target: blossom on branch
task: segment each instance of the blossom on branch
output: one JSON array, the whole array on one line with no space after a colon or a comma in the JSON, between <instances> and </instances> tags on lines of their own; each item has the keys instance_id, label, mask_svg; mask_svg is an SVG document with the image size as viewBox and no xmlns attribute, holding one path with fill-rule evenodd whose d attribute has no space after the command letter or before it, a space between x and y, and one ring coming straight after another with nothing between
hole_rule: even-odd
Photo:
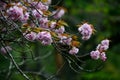
<instances>
[{"instance_id":1,"label":"blossom on branch","mask_svg":"<svg viewBox=\"0 0 120 80\"><path fill-rule=\"evenodd\" d=\"M88 40L91 36L93 32L94 29L91 27L93 26L87 23L82 24L84 25L80 25L78 29L79 33L81 33L83 41L84 40Z\"/></svg>"}]
</instances>

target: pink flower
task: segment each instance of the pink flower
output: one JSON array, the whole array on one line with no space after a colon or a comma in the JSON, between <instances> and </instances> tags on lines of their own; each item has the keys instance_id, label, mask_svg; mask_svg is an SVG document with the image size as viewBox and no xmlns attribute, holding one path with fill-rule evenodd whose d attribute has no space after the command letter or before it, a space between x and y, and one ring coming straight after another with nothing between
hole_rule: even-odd
<instances>
[{"instance_id":1,"label":"pink flower","mask_svg":"<svg viewBox=\"0 0 120 80\"><path fill-rule=\"evenodd\" d=\"M51 44L52 42L52 38L50 33L46 31L41 31L43 32L39 32L37 35L37 40L41 41L42 44L47 45Z\"/></svg>"},{"instance_id":2,"label":"pink flower","mask_svg":"<svg viewBox=\"0 0 120 80\"><path fill-rule=\"evenodd\" d=\"M32 13L34 17L38 19L42 18L43 12L39 10L33 10Z\"/></svg>"},{"instance_id":3,"label":"pink flower","mask_svg":"<svg viewBox=\"0 0 120 80\"><path fill-rule=\"evenodd\" d=\"M60 43L70 45L72 40L73 39L65 36L58 36L61 38Z\"/></svg>"},{"instance_id":4,"label":"pink flower","mask_svg":"<svg viewBox=\"0 0 120 80\"><path fill-rule=\"evenodd\" d=\"M61 8L55 11L53 11L53 15L55 16L52 16L56 19L58 19L62 17L65 13L65 10Z\"/></svg>"},{"instance_id":5,"label":"pink flower","mask_svg":"<svg viewBox=\"0 0 120 80\"><path fill-rule=\"evenodd\" d=\"M100 58L102 61L106 61L107 58L105 52L103 52L100 54Z\"/></svg>"},{"instance_id":6,"label":"pink flower","mask_svg":"<svg viewBox=\"0 0 120 80\"><path fill-rule=\"evenodd\" d=\"M79 49L75 47L73 47L69 52L69 54L77 54L79 51Z\"/></svg>"},{"instance_id":7,"label":"pink flower","mask_svg":"<svg viewBox=\"0 0 120 80\"><path fill-rule=\"evenodd\" d=\"M54 31L59 34L60 34L64 33L65 29L64 26L62 26Z\"/></svg>"},{"instance_id":8,"label":"pink flower","mask_svg":"<svg viewBox=\"0 0 120 80\"><path fill-rule=\"evenodd\" d=\"M43 18L45 17L41 18L39 21L40 25L40 27L44 28L48 28L48 21L49 23L48 18Z\"/></svg>"},{"instance_id":9,"label":"pink flower","mask_svg":"<svg viewBox=\"0 0 120 80\"><path fill-rule=\"evenodd\" d=\"M36 38L36 33L35 32L31 32L29 33L25 33L23 34L28 41L34 41Z\"/></svg>"},{"instance_id":10,"label":"pink flower","mask_svg":"<svg viewBox=\"0 0 120 80\"><path fill-rule=\"evenodd\" d=\"M12 49L10 46L1 47L1 53L6 54L7 53L7 51L11 51ZM7 50L7 51L6 50Z\"/></svg>"},{"instance_id":11,"label":"pink flower","mask_svg":"<svg viewBox=\"0 0 120 80\"><path fill-rule=\"evenodd\" d=\"M100 51L101 52L106 51L109 47L110 46L104 45L99 44L96 49Z\"/></svg>"},{"instance_id":12,"label":"pink flower","mask_svg":"<svg viewBox=\"0 0 120 80\"><path fill-rule=\"evenodd\" d=\"M101 44L98 45L96 49L100 51L101 52L106 51L109 47L109 40L105 39L107 40L103 40L102 39Z\"/></svg>"},{"instance_id":13,"label":"pink flower","mask_svg":"<svg viewBox=\"0 0 120 80\"><path fill-rule=\"evenodd\" d=\"M29 14L30 13L26 12L21 19L21 22L26 22L29 18Z\"/></svg>"},{"instance_id":14,"label":"pink flower","mask_svg":"<svg viewBox=\"0 0 120 80\"><path fill-rule=\"evenodd\" d=\"M7 15L10 19L15 20L21 20L22 19L24 15L23 14L23 9L17 6L12 6L14 7L10 7L7 11Z\"/></svg>"},{"instance_id":15,"label":"pink flower","mask_svg":"<svg viewBox=\"0 0 120 80\"><path fill-rule=\"evenodd\" d=\"M100 53L97 49L96 51L91 51L90 54L91 58L96 60L100 58Z\"/></svg>"},{"instance_id":16,"label":"pink flower","mask_svg":"<svg viewBox=\"0 0 120 80\"><path fill-rule=\"evenodd\" d=\"M101 45L105 45L109 46L109 41L110 40L106 39L101 41Z\"/></svg>"},{"instance_id":17,"label":"pink flower","mask_svg":"<svg viewBox=\"0 0 120 80\"><path fill-rule=\"evenodd\" d=\"M33 6L37 9L39 9L43 11L47 11L49 7L48 6L43 4L44 3L38 2L32 2L32 6Z\"/></svg>"},{"instance_id":18,"label":"pink flower","mask_svg":"<svg viewBox=\"0 0 120 80\"><path fill-rule=\"evenodd\" d=\"M82 35L82 39L85 40L87 40L91 37L93 30L91 27L92 26L86 23L85 23L79 27L78 30Z\"/></svg>"}]
</instances>

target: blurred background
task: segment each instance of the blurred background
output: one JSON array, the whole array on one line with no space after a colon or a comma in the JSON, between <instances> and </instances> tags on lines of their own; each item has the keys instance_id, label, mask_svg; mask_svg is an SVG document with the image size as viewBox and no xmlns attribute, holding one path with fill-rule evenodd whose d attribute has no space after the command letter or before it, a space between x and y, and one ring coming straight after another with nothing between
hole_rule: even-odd
<instances>
[{"instance_id":1,"label":"blurred background","mask_svg":"<svg viewBox=\"0 0 120 80\"><path fill-rule=\"evenodd\" d=\"M78 28L74 25L80 24L84 22L87 22L91 24L95 27L96 30L95 35L92 36L90 40L81 42L80 53L78 54L90 52L92 50L94 50L98 43L100 43L101 40L106 39L106 38L110 40L110 47L108 51L106 53L108 58L104 65L104 66L100 71L92 72L87 72L81 71L80 73L76 73L72 70L70 69L69 65L65 64L63 69L60 72L60 74L59 79L52 78L49 80L120 80L120 75L119 77L120 71L120 26L119 28L120 20L120 0L60 0L62 1L57 0L53 0L52 3L54 5L58 3L59 2L58 6L62 6L66 8L67 10L66 14L64 15L62 19L63 19L68 23L70 27L69 27L68 31L72 33L76 33L77 29ZM36 58L35 61L30 58L26 59L25 56L29 57L31 56L30 52L28 53L24 52L20 53L16 51L13 51L12 54L13 55L15 56L15 59L19 65L22 70L33 80L45 80L45 77L51 77L55 75L60 69L60 65L62 64L61 59L59 61L57 55L59 55L53 47L54 46L42 46L41 44L35 43L27 43L32 46L30 47L33 51ZM15 68L11 69L9 69L11 64L9 60L5 59L5 57L4 56L0 54L0 80L6 79L9 80L24 80L24 78L17 72ZM29 48L18 44L12 45L17 47L14 47L20 51L20 50L25 51ZM92 62L93 63L88 63L87 67L88 69L91 68L92 65L96 65L96 63ZM24 58L16 58L20 56ZM41 56L38 58L36 57Z\"/></svg>"}]
</instances>

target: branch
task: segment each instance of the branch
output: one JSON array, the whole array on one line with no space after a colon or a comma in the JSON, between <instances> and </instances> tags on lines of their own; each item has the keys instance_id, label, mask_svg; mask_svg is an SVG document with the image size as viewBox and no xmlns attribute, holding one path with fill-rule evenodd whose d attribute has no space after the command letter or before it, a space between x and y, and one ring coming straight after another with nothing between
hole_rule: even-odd
<instances>
[{"instance_id":1,"label":"branch","mask_svg":"<svg viewBox=\"0 0 120 80\"><path fill-rule=\"evenodd\" d=\"M18 71L19 71L22 76L28 80L30 80L28 76L25 74L23 72L19 67L15 61L13 57L9 51L5 48L5 44L2 40L1 43L1 44L5 49L8 55L15 66Z\"/></svg>"}]
</instances>

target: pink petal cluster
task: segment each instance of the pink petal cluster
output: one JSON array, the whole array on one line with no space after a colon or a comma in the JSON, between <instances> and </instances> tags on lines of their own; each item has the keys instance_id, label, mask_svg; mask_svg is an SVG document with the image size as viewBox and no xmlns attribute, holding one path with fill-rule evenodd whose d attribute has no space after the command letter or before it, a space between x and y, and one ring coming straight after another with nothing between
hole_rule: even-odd
<instances>
[{"instance_id":1,"label":"pink petal cluster","mask_svg":"<svg viewBox=\"0 0 120 80\"><path fill-rule=\"evenodd\" d=\"M10 46L1 47L1 53L6 54L7 53L7 51L11 51L12 49ZM7 51L6 50L7 50Z\"/></svg>"},{"instance_id":2,"label":"pink petal cluster","mask_svg":"<svg viewBox=\"0 0 120 80\"><path fill-rule=\"evenodd\" d=\"M35 32L31 32L29 33L25 33L23 34L25 38L29 41L34 41L36 38L37 34Z\"/></svg>"},{"instance_id":3,"label":"pink petal cluster","mask_svg":"<svg viewBox=\"0 0 120 80\"><path fill-rule=\"evenodd\" d=\"M29 18L29 13L27 11L22 17L20 20L22 22L26 22Z\"/></svg>"},{"instance_id":4,"label":"pink petal cluster","mask_svg":"<svg viewBox=\"0 0 120 80\"><path fill-rule=\"evenodd\" d=\"M92 25L90 25L86 23L85 23L79 27L78 30L81 34L82 35L82 39L85 40L87 40L91 37L93 30L91 26Z\"/></svg>"},{"instance_id":5,"label":"pink petal cluster","mask_svg":"<svg viewBox=\"0 0 120 80\"><path fill-rule=\"evenodd\" d=\"M64 26L62 26L54 31L57 32L55 33L61 34L65 32L65 30Z\"/></svg>"},{"instance_id":6,"label":"pink petal cluster","mask_svg":"<svg viewBox=\"0 0 120 80\"><path fill-rule=\"evenodd\" d=\"M90 54L93 60L94 59L96 60L100 58L100 53L97 49L96 51L91 51Z\"/></svg>"},{"instance_id":7,"label":"pink petal cluster","mask_svg":"<svg viewBox=\"0 0 120 80\"><path fill-rule=\"evenodd\" d=\"M107 59L106 55L104 51L106 51L109 47L109 40L107 39L103 40L100 42L102 43L97 46L96 51L91 51L90 54L91 58L96 60L100 58L103 62L104 61Z\"/></svg>"},{"instance_id":8,"label":"pink petal cluster","mask_svg":"<svg viewBox=\"0 0 120 80\"><path fill-rule=\"evenodd\" d=\"M10 19L14 20L18 20L22 19L23 15L23 9L17 6L12 6L14 7L10 7L7 11L7 14Z\"/></svg>"},{"instance_id":9,"label":"pink petal cluster","mask_svg":"<svg viewBox=\"0 0 120 80\"><path fill-rule=\"evenodd\" d=\"M100 42L102 43L98 45L96 49L97 49L101 52L106 51L109 47L109 40L107 39Z\"/></svg>"},{"instance_id":10,"label":"pink petal cluster","mask_svg":"<svg viewBox=\"0 0 120 80\"><path fill-rule=\"evenodd\" d=\"M44 17L39 20L40 26L40 27L48 29L48 22L49 22L48 18Z\"/></svg>"},{"instance_id":11,"label":"pink petal cluster","mask_svg":"<svg viewBox=\"0 0 120 80\"><path fill-rule=\"evenodd\" d=\"M106 61L107 58L105 52L103 52L100 54L100 58L102 61Z\"/></svg>"},{"instance_id":12,"label":"pink petal cluster","mask_svg":"<svg viewBox=\"0 0 120 80\"><path fill-rule=\"evenodd\" d=\"M32 6L33 6L37 9L39 9L43 11L47 11L49 7L47 6L49 5L46 5L41 2L32 2Z\"/></svg>"},{"instance_id":13,"label":"pink petal cluster","mask_svg":"<svg viewBox=\"0 0 120 80\"><path fill-rule=\"evenodd\" d=\"M41 31L43 32L39 32L37 35L37 39L39 42L40 40L43 45L48 45L52 43L52 38L50 33L46 31Z\"/></svg>"},{"instance_id":14,"label":"pink petal cluster","mask_svg":"<svg viewBox=\"0 0 120 80\"><path fill-rule=\"evenodd\" d=\"M77 54L79 51L79 49L75 47L73 47L69 52L69 54Z\"/></svg>"},{"instance_id":15,"label":"pink petal cluster","mask_svg":"<svg viewBox=\"0 0 120 80\"><path fill-rule=\"evenodd\" d=\"M18 20L24 22L26 22L29 18L29 13L27 12L23 12L23 8L21 7L19 7L17 6L21 4L17 4L14 6L10 7L7 11L7 15L9 19L17 21L15 20Z\"/></svg>"}]
</instances>

